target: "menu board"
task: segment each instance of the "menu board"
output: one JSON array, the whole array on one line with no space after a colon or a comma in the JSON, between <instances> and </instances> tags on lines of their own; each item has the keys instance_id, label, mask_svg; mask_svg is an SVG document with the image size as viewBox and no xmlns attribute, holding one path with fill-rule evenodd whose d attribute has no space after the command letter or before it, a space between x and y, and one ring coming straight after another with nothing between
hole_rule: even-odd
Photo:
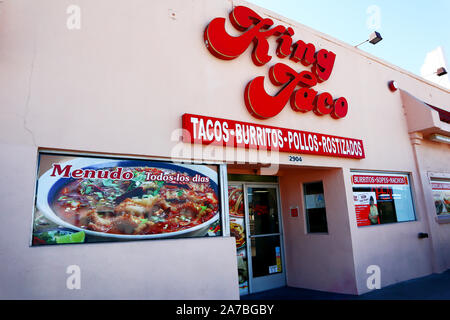
<instances>
[{"instance_id":1,"label":"menu board","mask_svg":"<svg viewBox=\"0 0 450 320\"><path fill-rule=\"evenodd\" d=\"M172 238L177 237L200 237L221 235L220 204L218 178L218 166L183 164L159 161L64 155L62 154L40 153L31 245L50 245L76 243Z\"/></svg>"},{"instance_id":2,"label":"menu board","mask_svg":"<svg viewBox=\"0 0 450 320\"><path fill-rule=\"evenodd\" d=\"M437 215L446 215L450 214L450 181L432 181L431 185L432 187L433 198L434 200L436 212Z\"/></svg>"}]
</instances>

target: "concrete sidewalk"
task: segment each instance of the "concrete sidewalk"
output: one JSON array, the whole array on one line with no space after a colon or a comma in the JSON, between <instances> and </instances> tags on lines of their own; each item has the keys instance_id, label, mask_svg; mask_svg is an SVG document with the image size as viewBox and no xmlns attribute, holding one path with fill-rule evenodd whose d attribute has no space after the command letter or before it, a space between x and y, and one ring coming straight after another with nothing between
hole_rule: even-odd
<instances>
[{"instance_id":1,"label":"concrete sidewalk","mask_svg":"<svg viewBox=\"0 0 450 320\"><path fill-rule=\"evenodd\" d=\"M287 287L275 289L264 292L242 296L240 300L450 300L450 269L445 272L440 274L434 274L424 277L403 282L369 292L360 296L325 292L306 289Z\"/></svg>"}]
</instances>

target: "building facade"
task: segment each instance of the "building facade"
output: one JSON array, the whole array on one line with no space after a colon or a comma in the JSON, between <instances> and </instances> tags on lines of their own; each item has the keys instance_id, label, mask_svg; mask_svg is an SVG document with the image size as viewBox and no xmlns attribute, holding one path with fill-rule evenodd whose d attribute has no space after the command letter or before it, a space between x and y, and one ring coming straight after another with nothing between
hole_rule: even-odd
<instances>
[{"instance_id":1,"label":"building facade","mask_svg":"<svg viewBox=\"0 0 450 320\"><path fill-rule=\"evenodd\" d=\"M381 287L450 269L450 156L449 91L329 36L244 1L173 0L162 2L134 1L80 1L70 11L71 2L54 0L42 2L8 1L1 4L0 18L1 120L1 210L5 216L1 228L1 298L6 299L239 299L240 295L285 286L359 295L372 290L370 277L378 273ZM201 235L182 231L173 236L163 230L138 238L136 232L118 228L124 237L115 237L106 231L81 227L82 240L63 236L72 234L69 222L58 220L49 200L64 177L83 178L87 167L97 173L103 160L150 163L156 168L182 168L191 179L196 175L213 180L216 199L189 214L213 213L217 228ZM60 227L52 245L39 245L38 212ZM75 289L68 284L75 266L80 280ZM155 217L154 206L141 221L150 228L149 218ZM166 195L164 200L174 209L178 201ZM133 194L130 201L142 200L145 196ZM79 13L81 25L70 25ZM388 87L393 80L398 88Z\"/></svg>"}]
</instances>

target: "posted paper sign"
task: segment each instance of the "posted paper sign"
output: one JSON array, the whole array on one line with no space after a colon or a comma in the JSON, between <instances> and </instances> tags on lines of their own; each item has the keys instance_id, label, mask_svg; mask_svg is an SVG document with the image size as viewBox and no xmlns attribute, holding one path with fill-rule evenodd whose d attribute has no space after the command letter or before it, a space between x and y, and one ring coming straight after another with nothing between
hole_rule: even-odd
<instances>
[{"instance_id":1,"label":"posted paper sign","mask_svg":"<svg viewBox=\"0 0 450 320\"><path fill-rule=\"evenodd\" d=\"M353 192L354 202L356 214L357 224L359 226L365 226L374 224L378 224L378 217L375 217L375 214L372 214L371 218L369 218L371 211L371 199L373 199L373 206L377 207L376 198L376 192ZM372 212L375 212L374 208L372 206Z\"/></svg>"},{"instance_id":2,"label":"posted paper sign","mask_svg":"<svg viewBox=\"0 0 450 320\"><path fill-rule=\"evenodd\" d=\"M432 185L432 189L435 206L437 215L446 215L450 214L450 182L446 181L441 181L437 182L437 181L430 184Z\"/></svg>"}]
</instances>

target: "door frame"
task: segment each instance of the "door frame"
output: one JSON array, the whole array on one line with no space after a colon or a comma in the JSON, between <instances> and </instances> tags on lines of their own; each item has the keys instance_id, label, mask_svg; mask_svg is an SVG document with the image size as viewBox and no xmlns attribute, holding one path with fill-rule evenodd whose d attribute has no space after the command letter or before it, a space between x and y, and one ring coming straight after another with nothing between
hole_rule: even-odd
<instances>
[{"instance_id":1,"label":"door frame","mask_svg":"<svg viewBox=\"0 0 450 320\"><path fill-rule=\"evenodd\" d=\"M279 189L279 183L271 182L258 182L236 181L228 181L228 184L237 185L242 185L244 196L244 215L246 240L247 258L248 278L249 294L268 290L279 287L278 283L284 283L283 287L287 282L286 264L284 248L285 247L283 229L284 231L280 190ZM259 188L265 187L270 188L275 188L276 192L279 227L278 233L273 233L274 237L277 234L280 238L280 246L282 267L282 271L283 272L256 278L253 277L251 244L250 229L248 201L248 193L247 189L250 187Z\"/></svg>"}]
</instances>

